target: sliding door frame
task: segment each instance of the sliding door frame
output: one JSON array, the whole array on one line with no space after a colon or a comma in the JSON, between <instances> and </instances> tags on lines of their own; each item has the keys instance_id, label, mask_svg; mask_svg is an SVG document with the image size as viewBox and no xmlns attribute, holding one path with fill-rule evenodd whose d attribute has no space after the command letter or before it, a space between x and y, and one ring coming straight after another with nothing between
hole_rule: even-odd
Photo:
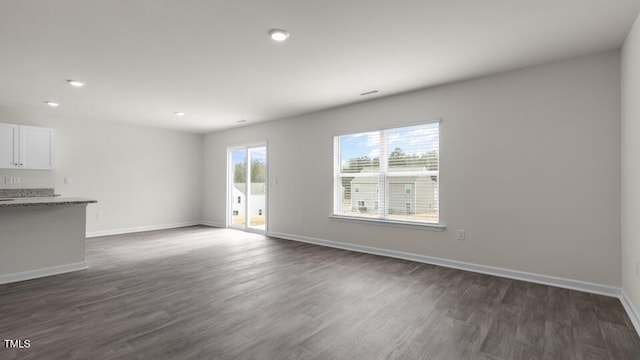
<instances>
[{"instance_id":1,"label":"sliding door frame","mask_svg":"<svg viewBox=\"0 0 640 360\"><path fill-rule=\"evenodd\" d=\"M266 140L227 146L227 161L226 190L227 194L226 199L226 227L240 230L262 234L266 234L268 229L268 223L270 211L269 208L269 171L270 163L268 142ZM250 223L251 167L249 156L250 149L264 146L266 159L265 180L265 230L250 227ZM246 171L245 190L245 201L244 205L245 213L245 222L244 226L237 225L233 225L232 212L233 200L233 173L232 154L234 150L245 150L245 162L247 167Z\"/></svg>"}]
</instances>

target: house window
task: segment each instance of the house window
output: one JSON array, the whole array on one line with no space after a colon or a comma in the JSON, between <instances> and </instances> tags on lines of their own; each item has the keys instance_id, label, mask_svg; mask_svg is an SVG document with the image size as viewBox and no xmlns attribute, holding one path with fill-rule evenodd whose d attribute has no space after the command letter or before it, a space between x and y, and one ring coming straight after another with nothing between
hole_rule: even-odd
<instances>
[{"instance_id":1,"label":"house window","mask_svg":"<svg viewBox=\"0 0 640 360\"><path fill-rule=\"evenodd\" d=\"M259 209L258 211L258 215L261 216L262 214L262 209Z\"/></svg>"},{"instance_id":2,"label":"house window","mask_svg":"<svg viewBox=\"0 0 640 360\"><path fill-rule=\"evenodd\" d=\"M439 224L439 121L419 125L384 129L359 133L349 134L334 137L334 215L353 217L377 218L384 220L400 220L408 222ZM374 209L364 215L362 210L365 201L374 204ZM351 207L346 205L357 201L358 207ZM343 189L353 189L352 193Z\"/></svg>"},{"instance_id":3,"label":"house window","mask_svg":"<svg viewBox=\"0 0 640 360\"><path fill-rule=\"evenodd\" d=\"M238 216L239 213L238 210L233 210L232 212L233 216Z\"/></svg>"},{"instance_id":4,"label":"house window","mask_svg":"<svg viewBox=\"0 0 640 360\"><path fill-rule=\"evenodd\" d=\"M241 196L238 196L237 199L237 203L240 204L241 202Z\"/></svg>"}]
</instances>

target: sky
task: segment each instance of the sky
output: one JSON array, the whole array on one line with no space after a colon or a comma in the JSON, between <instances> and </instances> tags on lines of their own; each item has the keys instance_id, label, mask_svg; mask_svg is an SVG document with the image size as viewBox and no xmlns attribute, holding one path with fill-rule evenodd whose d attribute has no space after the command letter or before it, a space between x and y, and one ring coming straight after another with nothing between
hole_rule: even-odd
<instances>
[{"instance_id":1,"label":"sky","mask_svg":"<svg viewBox=\"0 0 640 360\"><path fill-rule=\"evenodd\" d=\"M390 152L397 147L401 148L405 154L422 154L439 149L439 123L430 123L428 124L399 128L387 130L388 150ZM340 137L341 162L344 166L349 159L365 156L372 158L379 157L380 153L380 131L376 131L356 134L346 135Z\"/></svg>"},{"instance_id":2,"label":"sky","mask_svg":"<svg viewBox=\"0 0 640 360\"><path fill-rule=\"evenodd\" d=\"M266 163L266 147L258 147L256 148L251 148L249 149L251 160L249 161L256 159L262 162ZM245 149L232 150L232 165L245 162L246 158L246 153Z\"/></svg>"}]
</instances>

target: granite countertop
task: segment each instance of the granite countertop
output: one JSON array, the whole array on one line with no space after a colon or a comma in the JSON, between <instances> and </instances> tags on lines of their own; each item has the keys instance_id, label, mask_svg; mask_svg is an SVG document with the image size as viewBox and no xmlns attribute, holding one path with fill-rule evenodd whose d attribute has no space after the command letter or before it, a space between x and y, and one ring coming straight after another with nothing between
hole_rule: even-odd
<instances>
[{"instance_id":1,"label":"granite countertop","mask_svg":"<svg viewBox=\"0 0 640 360\"><path fill-rule=\"evenodd\" d=\"M0 208L11 207L37 206L54 205L73 205L82 204L97 203L97 200L75 197L23 197L21 198L0 198Z\"/></svg>"},{"instance_id":2,"label":"granite countertop","mask_svg":"<svg viewBox=\"0 0 640 360\"><path fill-rule=\"evenodd\" d=\"M55 192L53 188L20 188L18 189L0 189L0 208L11 207L37 206L58 205L70 205L96 203L98 202L96 200L76 197L60 197Z\"/></svg>"}]
</instances>

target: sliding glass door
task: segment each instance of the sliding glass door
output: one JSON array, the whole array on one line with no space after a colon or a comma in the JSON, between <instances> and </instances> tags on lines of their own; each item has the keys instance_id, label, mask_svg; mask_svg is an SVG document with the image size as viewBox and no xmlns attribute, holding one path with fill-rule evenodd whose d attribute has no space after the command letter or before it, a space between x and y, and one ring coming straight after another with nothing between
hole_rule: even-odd
<instances>
[{"instance_id":1,"label":"sliding glass door","mask_svg":"<svg viewBox=\"0 0 640 360\"><path fill-rule=\"evenodd\" d=\"M262 232L266 232L267 202L267 147L263 144L249 146L233 147L228 149L228 199L228 226L246 230Z\"/></svg>"}]
</instances>

